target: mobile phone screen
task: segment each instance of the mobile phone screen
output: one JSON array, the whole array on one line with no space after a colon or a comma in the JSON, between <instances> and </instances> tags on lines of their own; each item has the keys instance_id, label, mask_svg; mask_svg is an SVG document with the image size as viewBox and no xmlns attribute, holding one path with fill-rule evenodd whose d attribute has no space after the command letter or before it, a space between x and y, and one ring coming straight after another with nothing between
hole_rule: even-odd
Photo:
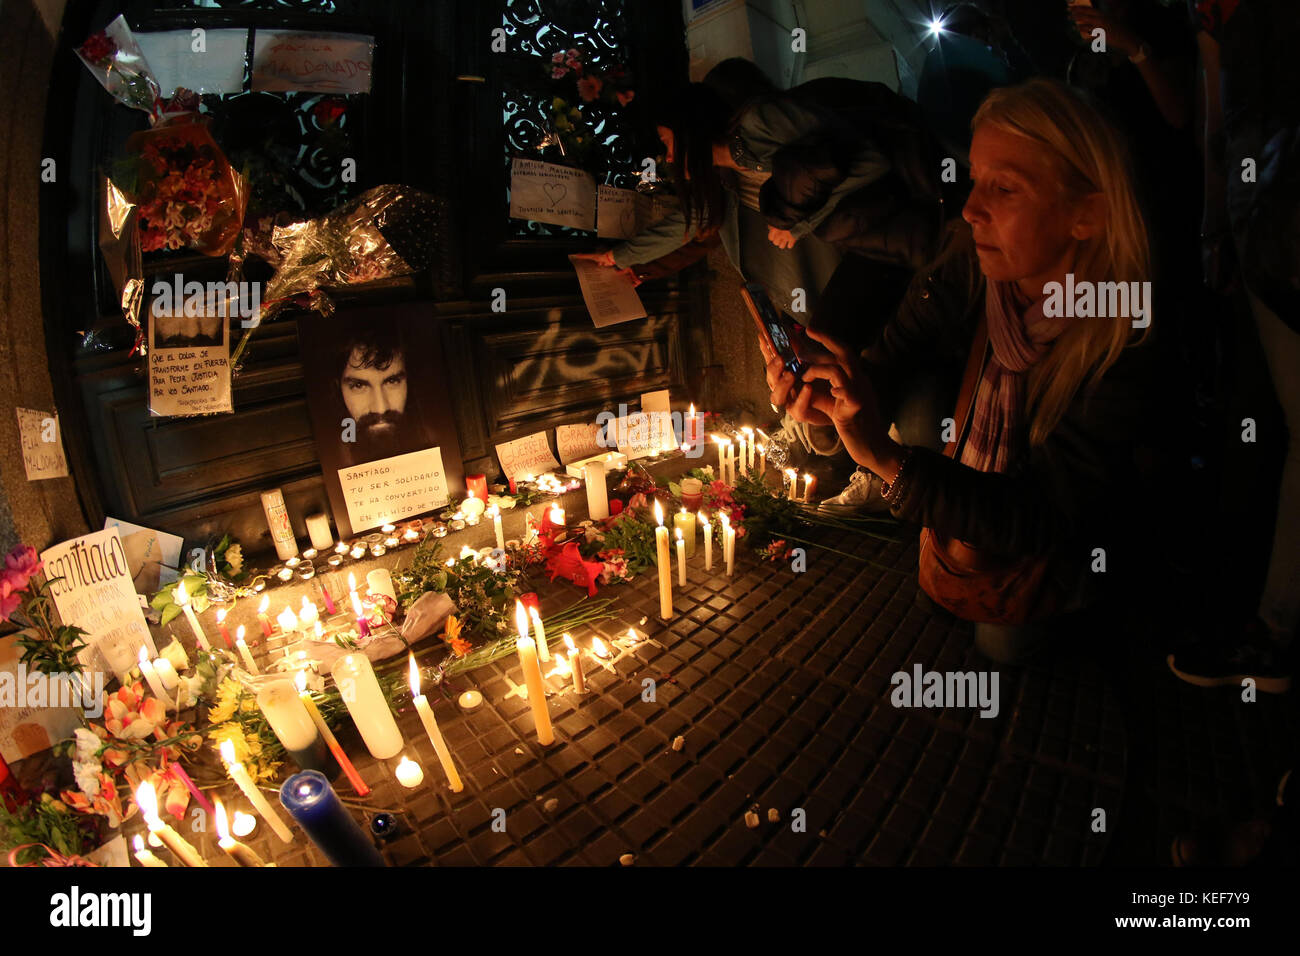
<instances>
[{"instance_id":1,"label":"mobile phone screen","mask_svg":"<svg viewBox=\"0 0 1300 956\"><path fill-rule=\"evenodd\" d=\"M793 322L778 312L762 287L748 283L746 287L764 326L778 355L787 369L797 376L803 373L804 367L790 339L790 333Z\"/></svg>"}]
</instances>

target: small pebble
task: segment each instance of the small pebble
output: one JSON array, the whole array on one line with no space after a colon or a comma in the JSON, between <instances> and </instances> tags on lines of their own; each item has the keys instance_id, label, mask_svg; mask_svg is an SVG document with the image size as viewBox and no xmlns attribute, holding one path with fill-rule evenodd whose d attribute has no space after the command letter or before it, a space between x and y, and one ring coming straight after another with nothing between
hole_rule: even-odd
<instances>
[{"instance_id":1,"label":"small pebble","mask_svg":"<svg viewBox=\"0 0 1300 956\"><path fill-rule=\"evenodd\" d=\"M685 738L682 736L677 736L672 743L672 749L679 752L685 747Z\"/></svg>"},{"instance_id":2,"label":"small pebble","mask_svg":"<svg viewBox=\"0 0 1300 956\"><path fill-rule=\"evenodd\" d=\"M747 827L751 829L757 828L760 823L760 819L757 813L751 811L747 811L744 818Z\"/></svg>"},{"instance_id":3,"label":"small pebble","mask_svg":"<svg viewBox=\"0 0 1300 956\"><path fill-rule=\"evenodd\" d=\"M767 815L769 822L779 822L781 816L779 810L775 808L769 808Z\"/></svg>"},{"instance_id":4,"label":"small pebble","mask_svg":"<svg viewBox=\"0 0 1300 956\"><path fill-rule=\"evenodd\" d=\"M558 798L549 798L544 804L543 808L545 812L549 814L553 813L558 809L559 803Z\"/></svg>"},{"instance_id":5,"label":"small pebble","mask_svg":"<svg viewBox=\"0 0 1300 956\"><path fill-rule=\"evenodd\" d=\"M514 752L519 755L523 755L524 753L519 747L515 748Z\"/></svg>"},{"instance_id":6,"label":"small pebble","mask_svg":"<svg viewBox=\"0 0 1300 956\"><path fill-rule=\"evenodd\" d=\"M635 855L630 853L620 855L619 861L622 866L632 866L635 862Z\"/></svg>"}]
</instances>

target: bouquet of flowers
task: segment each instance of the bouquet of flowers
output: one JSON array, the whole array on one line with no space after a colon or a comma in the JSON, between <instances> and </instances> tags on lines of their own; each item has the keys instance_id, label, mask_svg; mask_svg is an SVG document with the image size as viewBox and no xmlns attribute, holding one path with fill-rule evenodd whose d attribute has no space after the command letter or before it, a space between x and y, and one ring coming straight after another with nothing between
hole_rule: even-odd
<instances>
[{"instance_id":1,"label":"bouquet of flowers","mask_svg":"<svg viewBox=\"0 0 1300 956\"><path fill-rule=\"evenodd\" d=\"M50 590L53 580L43 580L33 585L33 579L39 575L43 563L30 545L19 545L6 557L3 569L0 573L0 619L28 629L17 641L22 649L22 662L43 673L80 673L83 668L78 656L87 646L83 638L86 632L77 626L55 624Z\"/></svg>"},{"instance_id":2,"label":"bouquet of flowers","mask_svg":"<svg viewBox=\"0 0 1300 956\"><path fill-rule=\"evenodd\" d=\"M563 156L574 164L584 167L599 146L598 123L595 127L581 108L585 105L603 104L608 107L625 107L636 96L624 67L619 63L605 68L593 65L584 51L575 49L554 52L543 68L551 81L552 97L549 110L552 131L543 145L557 144Z\"/></svg>"}]
</instances>

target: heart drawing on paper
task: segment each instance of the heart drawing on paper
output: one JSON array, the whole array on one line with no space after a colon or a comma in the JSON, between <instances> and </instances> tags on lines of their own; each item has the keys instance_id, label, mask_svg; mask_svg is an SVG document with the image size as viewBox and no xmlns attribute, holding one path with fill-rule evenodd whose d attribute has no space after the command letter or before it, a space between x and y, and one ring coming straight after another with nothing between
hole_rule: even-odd
<instances>
[{"instance_id":1,"label":"heart drawing on paper","mask_svg":"<svg viewBox=\"0 0 1300 956\"><path fill-rule=\"evenodd\" d=\"M548 183L543 184L543 190L549 201L551 209L554 209L559 202L567 195L567 186L562 183Z\"/></svg>"},{"instance_id":2,"label":"heart drawing on paper","mask_svg":"<svg viewBox=\"0 0 1300 956\"><path fill-rule=\"evenodd\" d=\"M621 234L627 236L635 235L635 210L629 207L626 207L620 211L619 219L620 219Z\"/></svg>"}]
</instances>

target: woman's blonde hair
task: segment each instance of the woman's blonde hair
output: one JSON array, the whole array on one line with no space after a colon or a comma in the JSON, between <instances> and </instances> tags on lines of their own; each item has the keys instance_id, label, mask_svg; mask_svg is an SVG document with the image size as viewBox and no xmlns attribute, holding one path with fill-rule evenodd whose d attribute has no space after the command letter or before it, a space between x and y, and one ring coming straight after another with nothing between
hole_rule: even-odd
<instances>
[{"instance_id":1,"label":"woman's blonde hair","mask_svg":"<svg viewBox=\"0 0 1300 956\"><path fill-rule=\"evenodd\" d=\"M995 89L982 103L971 123L973 130L985 124L1043 145L1059 167L1067 197L1078 200L1092 192L1103 195L1105 219L1101 232L1092 239L1080 240L1074 268L1075 282L1145 282L1151 277L1147 230L1135 192L1129 158L1123 135L1095 108L1064 83L1042 77L1017 86ZM1059 336L1047 356L1031 371L1028 390L1031 444L1042 444L1061 418L1079 389L1094 384L1134 339L1130 317L1120 316L1107 319L1082 319L1073 323Z\"/></svg>"}]
</instances>

